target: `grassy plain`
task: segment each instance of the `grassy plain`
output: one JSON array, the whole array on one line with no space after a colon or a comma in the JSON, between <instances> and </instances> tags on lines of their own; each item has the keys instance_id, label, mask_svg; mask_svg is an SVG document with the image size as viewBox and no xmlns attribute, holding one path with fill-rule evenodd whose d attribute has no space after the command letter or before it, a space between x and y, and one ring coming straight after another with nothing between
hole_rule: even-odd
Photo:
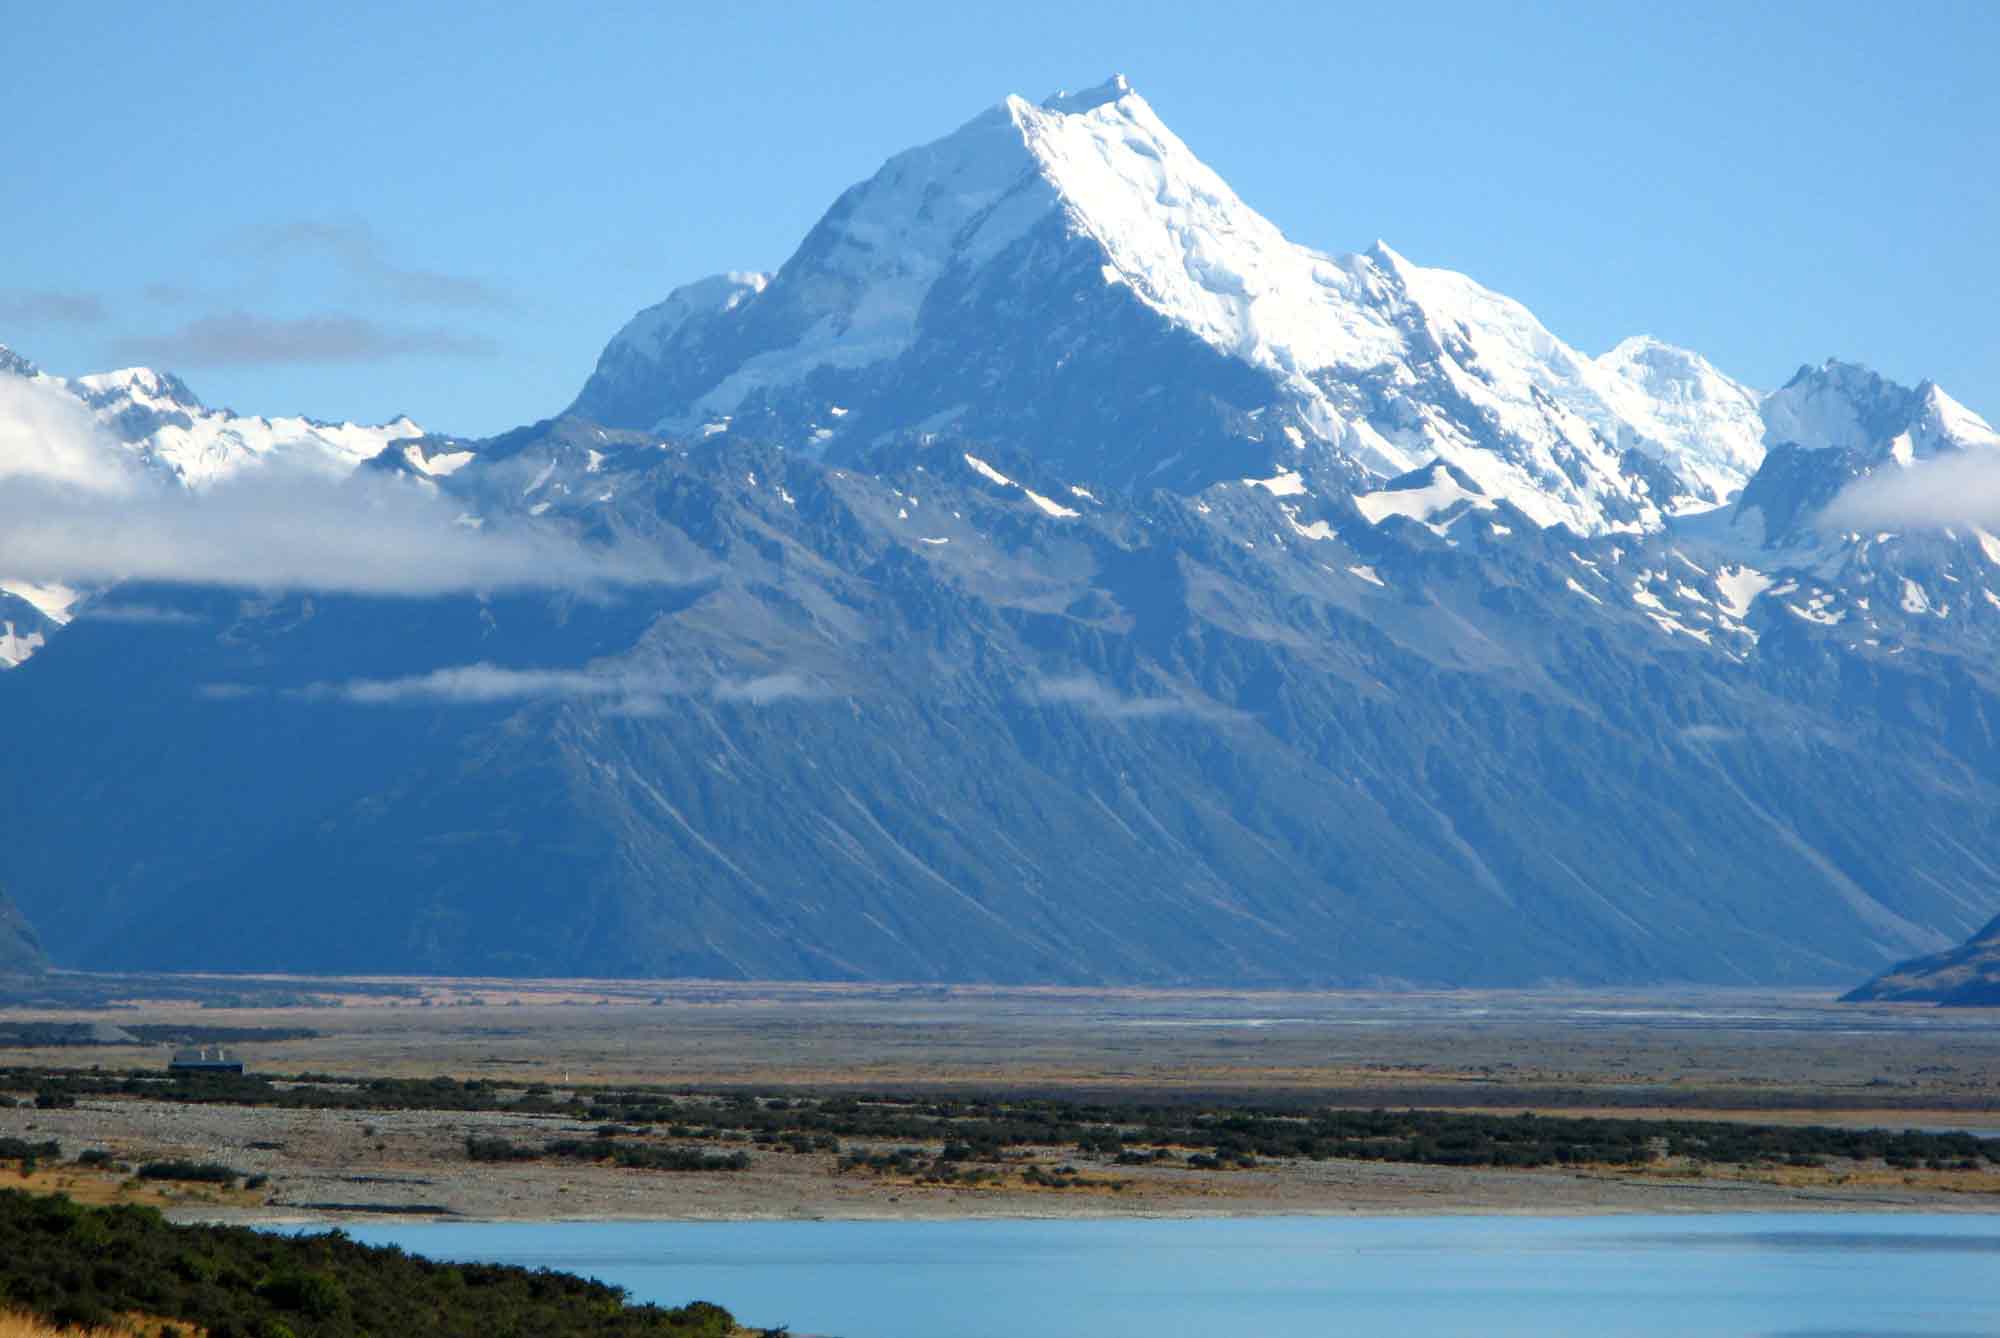
<instances>
[{"instance_id":1,"label":"grassy plain","mask_svg":"<svg viewBox=\"0 0 2000 1338\"><path fill-rule=\"evenodd\" d=\"M193 1007L185 976L151 1002L140 985L116 1011L42 1010L0 1018L312 1029L314 1037L239 1045L254 1072L484 1080L510 1087L636 1084L717 1093L1043 1096L1104 1102L1451 1110L2000 1132L2000 1029L1982 1012L1833 1004L1824 994L1317 993L569 981L229 978L215 987L236 999L274 994L297 1002L287 1007ZM272 1178L266 1191L177 1190L180 1217L337 1216L344 1210L441 1210L474 1217L920 1216L1226 1212L1565 1212L1804 1208L2000 1208L2000 1183L1992 1173L1874 1165L1715 1167L1681 1165L1513 1170L1336 1161L1267 1162L1246 1170L1100 1166L1071 1149L1052 1147L1032 1165L1078 1168L1068 1184L924 1185L917 1176L844 1172L833 1154L755 1154L747 1172L668 1174L593 1164L472 1165L463 1153L467 1136L538 1140L590 1132L578 1119L504 1112L281 1111L86 1100L78 1110L0 1110L0 1133L57 1138L121 1155L214 1158ZM165 1067L161 1045L0 1050L0 1065Z\"/></svg>"}]
</instances>

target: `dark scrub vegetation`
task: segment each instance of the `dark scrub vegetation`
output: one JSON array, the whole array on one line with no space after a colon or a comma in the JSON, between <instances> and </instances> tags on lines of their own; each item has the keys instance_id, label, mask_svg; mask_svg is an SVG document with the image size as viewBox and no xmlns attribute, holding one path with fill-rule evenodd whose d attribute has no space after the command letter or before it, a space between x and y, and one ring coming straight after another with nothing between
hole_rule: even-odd
<instances>
[{"instance_id":1,"label":"dark scrub vegetation","mask_svg":"<svg viewBox=\"0 0 2000 1338\"><path fill-rule=\"evenodd\" d=\"M1963 1133L1768 1125L1730 1121L1500 1114L1487 1112L1202 1104L1151 1101L1109 1102L1054 1098L766 1095L625 1087L507 1087L480 1079L339 1079L310 1074L278 1079L259 1075L127 1073L0 1069L0 1086L38 1091L38 1102L126 1095L158 1100L325 1109L481 1111L558 1115L599 1123L598 1137L528 1148L483 1138L467 1150L476 1159L566 1158L675 1169L730 1169L683 1163L695 1153L618 1141L634 1133L735 1142L778 1151L840 1151L842 1142L959 1144L971 1149L964 1161L993 1161L1006 1149L1059 1146L1129 1165L1159 1160L1210 1169L1254 1164L1260 1158L1352 1159L1464 1166L1637 1165L1667 1156L1714 1164L1812 1164L1826 1159L1879 1160L1903 1169L1970 1170L2000 1163L2000 1141Z\"/></svg>"},{"instance_id":2,"label":"dark scrub vegetation","mask_svg":"<svg viewBox=\"0 0 2000 1338\"><path fill-rule=\"evenodd\" d=\"M26 1311L63 1325L100 1325L132 1312L203 1328L214 1338L345 1338L351 1335L440 1335L446 1338L492 1338L496 1335L574 1335L578 1338L723 1338L738 1331L728 1311L703 1301L672 1309L627 1304L623 1290L558 1272L492 1265L436 1263L394 1248L362 1246L339 1232L289 1237L235 1227L170 1226L155 1210L130 1206L87 1208L63 1198L0 1190L0 1308Z\"/></svg>"},{"instance_id":3,"label":"dark scrub vegetation","mask_svg":"<svg viewBox=\"0 0 2000 1338\"><path fill-rule=\"evenodd\" d=\"M541 1159L604 1162L631 1169L675 1171L733 1171L747 1169L750 1161L746 1153L712 1154L691 1149L628 1143L605 1138L552 1140L538 1149L497 1137L469 1136L466 1141L467 1156L473 1161L496 1162L536 1161Z\"/></svg>"}]
</instances>

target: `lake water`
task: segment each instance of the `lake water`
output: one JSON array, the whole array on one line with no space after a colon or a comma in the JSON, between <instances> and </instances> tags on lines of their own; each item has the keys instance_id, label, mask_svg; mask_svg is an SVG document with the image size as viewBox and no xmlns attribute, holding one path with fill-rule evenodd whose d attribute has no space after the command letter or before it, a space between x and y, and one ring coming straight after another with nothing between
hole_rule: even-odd
<instances>
[{"instance_id":1,"label":"lake water","mask_svg":"<svg viewBox=\"0 0 2000 1338\"><path fill-rule=\"evenodd\" d=\"M386 1224L352 1228L354 1237L436 1257L552 1267L624 1285L636 1300L720 1302L750 1324L849 1338L1421 1338L1443 1335L1621 1338L1764 1335L1774 1338L1903 1338L2000 1334L2000 1215L1694 1216L1690 1217L1504 1218L1306 1218L1048 1221L464 1224Z\"/></svg>"}]
</instances>

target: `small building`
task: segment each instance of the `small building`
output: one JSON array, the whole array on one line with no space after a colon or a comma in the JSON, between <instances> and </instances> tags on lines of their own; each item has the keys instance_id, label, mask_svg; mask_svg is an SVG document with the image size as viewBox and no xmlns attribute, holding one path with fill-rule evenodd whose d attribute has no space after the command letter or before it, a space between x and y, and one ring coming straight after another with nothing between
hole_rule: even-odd
<instances>
[{"instance_id":1,"label":"small building","mask_svg":"<svg viewBox=\"0 0 2000 1338\"><path fill-rule=\"evenodd\" d=\"M176 1049L169 1066L171 1072L224 1073L240 1075L244 1073L244 1065L241 1060L232 1058L224 1048L217 1046Z\"/></svg>"}]
</instances>

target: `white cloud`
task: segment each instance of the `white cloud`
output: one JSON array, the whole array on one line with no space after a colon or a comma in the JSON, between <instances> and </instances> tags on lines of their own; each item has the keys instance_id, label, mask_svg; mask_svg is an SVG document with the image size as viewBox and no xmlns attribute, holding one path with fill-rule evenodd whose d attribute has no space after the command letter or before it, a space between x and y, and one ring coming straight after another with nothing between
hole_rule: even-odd
<instances>
[{"instance_id":1,"label":"white cloud","mask_svg":"<svg viewBox=\"0 0 2000 1338\"><path fill-rule=\"evenodd\" d=\"M810 700L828 695L822 686L795 672L779 672L739 680L727 679L718 681L710 691L716 701L762 706L786 700Z\"/></svg>"},{"instance_id":2,"label":"white cloud","mask_svg":"<svg viewBox=\"0 0 2000 1338\"><path fill-rule=\"evenodd\" d=\"M434 595L454 592L552 588L598 591L617 586L672 583L689 578L650 553L632 549L587 549L551 528L524 522L470 528L455 522L458 510L399 480L358 478L340 485L275 474L247 473L197 495L158 488L140 496L109 496L35 483L0 484L0 570L15 578L93 584L140 580L267 590L311 590L376 595Z\"/></svg>"},{"instance_id":3,"label":"white cloud","mask_svg":"<svg viewBox=\"0 0 2000 1338\"><path fill-rule=\"evenodd\" d=\"M93 604L82 609L78 616L80 621L154 625L190 625L199 624L207 620L185 611L139 604Z\"/></svg>"},{"instance_id":4,"label":"white cloud","mask_svg":"<svg viewBox=\"0 0 2000 1338\"><path fill-rule=\"evenodd\" d=\"M0 488L22 481L38 481L82 488L97 493L124 493L134 489L138 481L116 446L103 438L88 410L74 397L25 377L0 372Z\"/></svg>"},{"instance_id":5,"label":"white cloud","mask_svg":"<svg viewBox=\"0 0 2000 1338\"><path fill-rule=\"evenodd\" d=\"M457 523L460 506L395 476L360 473L339 484L277 467L246 471L196 496L139 471L125 447L103 435L86 410L64 394L18 377L0 375L0 573L10 579L92 585L138 580L269 590L309 590L378 595L433 595L453 592L556 588L594 592L617 586L676 583L690 578L647 550L585 547L548 524L498 518L476 528Z\"/></svg>"},{"instance_id":6,"label":"white cloud","mask_svg":"<svg viewBox=\"0 0 2000 1338\"><path fill-rule=\"evenodd\" d=\"M1937 455L1904 468L1881 468L1845 488L1824 510L1820 524L1831 529L1856 530L1941 527L1956 524L1973 524L2000 529L2000 451L1970 449Z\"/></svg>"},{"instance_id":7,"label":"white cloud","mask_svg":"<svg viewBox=\"0 0 2000 1338\"><path fill-rule=\"evenodd\" d=\"M1030 694L1043 703L1065 705L1111 719L1141 719L1168 716L1189 716L1209 718L1236 718L1240 713L1213 703L1187 700L1179 697L1139 697L1127 696L1091 677L1077 675L1034 680L1029 686Z\"/></svg>"},{"instance_id":8,"label":"white cloud","mask_svg":"<svg viewBox=\"0 0 2000 1338\"><path fill-rule=\"evenodd\" d=\"M824 688L801 674L786 671L743 679L719 679L703 687L663 666L644 668L622 665L593 669L559 668L515 669L480 661L403 677L315 683L286 693L299 699L376 706L423 705L483 705L556 700L593 700L605 702L612 714L642 718L659 716L673 709L675 701L703 695L717 701L763 706L782 701L819 699L828 695ZM223 699L261 693L261 689L241 684L211 684L201 689L203 696Z\"/></svg>"},{"instance_id":9,"label":"white cloud","mask_svg":"<svg viewBox=\"0 0 2000 1338\"><path fill-rule=\"evenodd\" d=\"M388 679L360 679L311 685L295 694L310 699L335 700L364 705L437 704L481 705L530 700L608 698L635 702L660 698L680 690L678 683L668 675L623 669L598 672L578 669L510 669L483 662L437 669L425 674Z\"/></svg>"}]
</instances>

